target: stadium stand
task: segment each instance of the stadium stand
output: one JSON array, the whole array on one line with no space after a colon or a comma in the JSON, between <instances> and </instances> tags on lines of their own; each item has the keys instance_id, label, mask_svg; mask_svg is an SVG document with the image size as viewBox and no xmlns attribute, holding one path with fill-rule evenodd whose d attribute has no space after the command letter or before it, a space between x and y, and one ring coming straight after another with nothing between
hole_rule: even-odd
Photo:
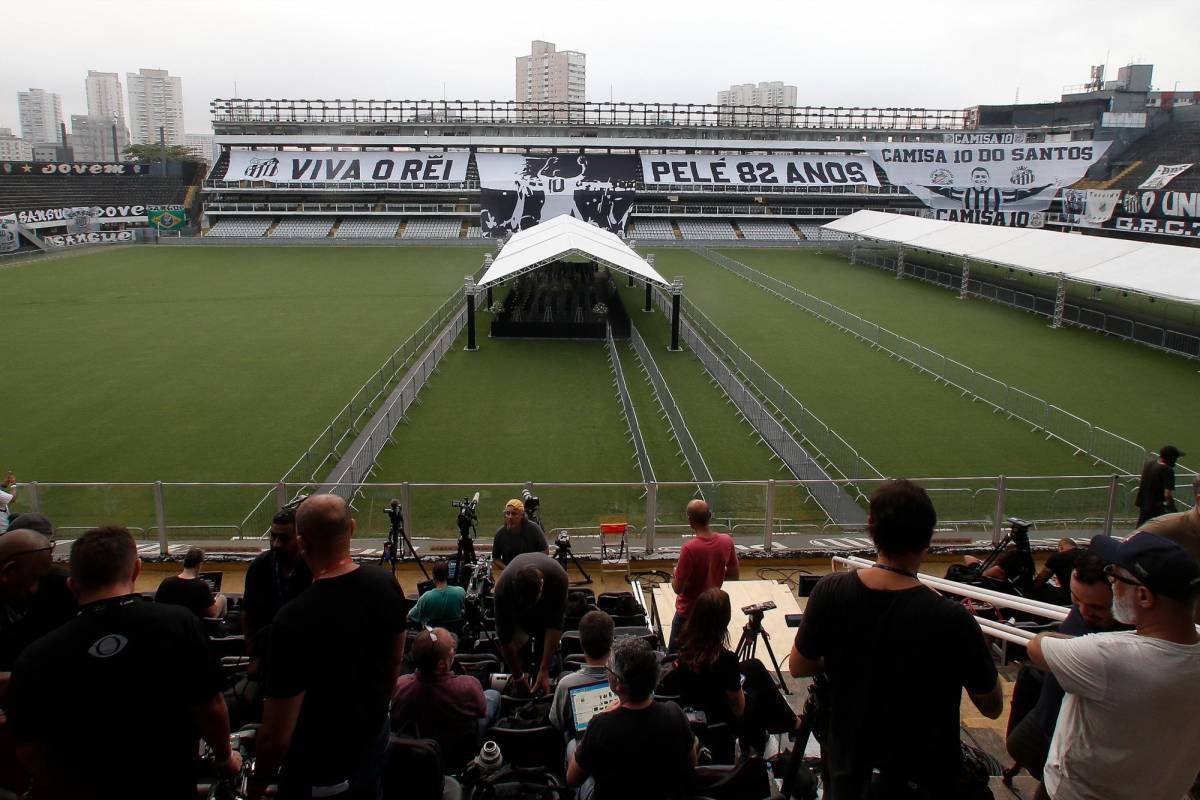
<instances>
[{"instance_id":1,"label":"stadium stand","mask_svg":"<svg viewBox=\"0 0 1200 800\"><path fill-rule=\"evenodd\" d=\"M6 175L0 181L0 214L25 210L93 205L102 206L183 204L188 183L182 177L164 177L100 175L30 176L26 175Z\"/></svg>"},{"instance_id":2,"label":"stadium stand","mask_svg":"<svg viewBox=\"0 0 1200 800\"><path fill-rule=\"evenodd\" d=\"M846 234L821 228L819 225L798 223L797 225L805 239L816 241L835 241L848 240L852 238Z\"/></svg>"},{"instance_id":3,"label":"stadium stand","mask_svg":"<svg viewBox=\"0 0 1200 800\"><path fill-rule=\"evenodd\" d=\"M461 227L461 220L457 219L431 218L413 218L408 220L404 230L400 237L404 239L418 238L429 239L444 239L459 238Z\"/></svg>"},{"instance_id":4,"label":"stadium stand","mask_svg":"<svg viewBox=\"0 0 1200 800\"><path fill-rule=\"evenodd\" d=\"M738 238L730 222L713 220L680 220L678 225L682 238L693 240L730 240Z\"/></svg>"},{"instance_id":5,"label":"stadium stand","mask_svg":"<svg viewBox=\"0 0 1200 800\"><path fill-rule=\"evenodd\" d=\"M1200 165L1200 120L1184 121L1180 120L1166 123L1135 142L1112 161L1119 178L1104 183L1103 188L1122 189L1130 190L1135 189L1152 174L1159 165L1192 163ZM1173 179L1167 187L1169 191L1193 192L1200 191L1200 171L1195 166Z\"/></svg>"},{"instance_id":6,"label":"stadium stand","mask_svg":"<svg viewBox=\"0 0 1200 800\"><path fill-rule=\"evenodd\" d=\"M675 234L670 221L659 219L640 219L633 223L632 237L646 239L676 239Z\"/></svg>"},{"instance_id":7,"label":"stadium stand","mask_svg":"<svg viewBox=\"0 0 1200 800\"><path fill-rule=\"evenodd\" d=\"M386 217L382 218L345 218L335 234L335 238L394 238L399 228L400 220L396 218Z\"/></svg>"},{"instance_id":8,"label":"stadium stand","mask_svg":"<svg viewBox=\"0 0 1200 800\"><path fill-rule=\"evenodd\" d=\"M240 238L263 237L273 222L273 218L267 217L239 217L237 218L225 218L218 221L213 225L206 235L219 238Z\"/></svg>"},{"instance_id":9,"label":"stadium stand","mask_svg":"<svg viewBox=\"0 0 1200 800\"><path fill-rule=\"evenodd\" d=\"M739 227L745 239L760 240L790 241L795 242L798 238L795 231L788 222L757 220L738 221Z\"/></svg>"},{"instance_id":10,"label":"stadium stand","mask_svg":"<svg viewBox=\"0 0 1200 800\"><path fill-rule=\"evenodd\" d=\"M465 238L470 239L481 239L486 237L482 229L479 225L472 225L468 227L467 226Z\"/></svg>"},{"instance_id":11,"label":"stadium stand","mask_svg":"<svg viewBox=\"0 0 1200 800\"><path fill-rule=\"evenodd\" d=\"M292 217L283 219L271 234L272 238L322 238L328 236L335 221L334 217Z\"/></svg>"}]
</instances>

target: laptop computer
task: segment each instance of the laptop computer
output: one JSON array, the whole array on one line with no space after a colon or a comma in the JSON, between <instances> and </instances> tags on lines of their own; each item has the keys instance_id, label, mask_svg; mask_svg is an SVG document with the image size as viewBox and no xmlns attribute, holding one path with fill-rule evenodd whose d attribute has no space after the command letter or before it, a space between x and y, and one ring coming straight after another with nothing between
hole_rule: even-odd
<instances>
[{"instance_id":1,"label":"laptop computer","mask_svg":"<svg viewBox=\"0 0 1200 800\"><path fill-rule=\"evenodd\" d=\"M616 698L607 681L602 681L570 688L569 693L570 706L574 722L574 733L576 737L582 736L593 716L607 709Z\"/></svg>"},{"instance_id":2,"label":"laptop computer","mask_svg":"<svg viewBox=\"0 0 1200 800\"><path fill-rule=\"evenodd\" d=\"M223 572L216 571L210 572L200 572L197 577L206 582L214 594L220 592L223 580Z\"/></svg>"}]
</instances>

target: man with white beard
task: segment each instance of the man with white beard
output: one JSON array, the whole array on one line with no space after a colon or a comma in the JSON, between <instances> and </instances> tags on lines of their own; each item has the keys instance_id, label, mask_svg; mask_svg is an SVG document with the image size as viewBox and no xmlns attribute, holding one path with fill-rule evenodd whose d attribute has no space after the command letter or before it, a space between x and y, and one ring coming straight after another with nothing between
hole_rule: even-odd
<instances>
[{"instance_id":1,"label":"man with white beard","mask_svg":"<svg viewBox=\"0 0 1200 800\"><path fill-rule=\"evenodd\" d=\"M1077 638L1042 633L1029 643L1029 657L1034 664L1053 673L1067 693L1058 718L1042 785L1036 797L1054 800L1179 800L1186 795L1200 766L1200 640L1192 619L1200 584L1200 565L1178 544L1159 536L1142 532L1123 542L1103 535L1092 538L1091 551L1110 562L1105 570L1113 587L1113 615L1120 622L1135 626L1135 631L1094 634Z\"/></svg>"}]
</instances>

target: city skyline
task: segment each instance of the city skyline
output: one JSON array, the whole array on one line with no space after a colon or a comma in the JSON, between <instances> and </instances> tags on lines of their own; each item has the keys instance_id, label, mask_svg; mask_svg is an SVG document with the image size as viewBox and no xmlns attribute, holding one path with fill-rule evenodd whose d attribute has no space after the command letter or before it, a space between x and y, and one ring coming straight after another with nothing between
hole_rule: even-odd
<instances>
[{"instance_id":1,"label":"city skyline","mask_svg":"<svg viewBox=\"0 0 1200 800\"><path fill-rule=\"evenodd\" d=\"M209 101L215 97L430 99L513 99L513 64L535 38L587 54L587 100L712 103L714 88L773 80L799 86L798 105L952 108L1057 99L1065 87L1086 83L1089 66L1106 62L1110 75L1127 63L1154 63L1157 89L1200 90L1200 53L1192 46L1194 9L1188 1L1164 0L1129 14L1126 3L1100 0L1083 10L1016 0L1001 14L939 0L906 4L866 3L851 16L837 9L762 2L740 7L734 16L714 4L685 4L671 0L652 6L616 1L599 14L535 0L522 14L496 18L482 3L466 3L454 18L466 23L485 14L489 24L418 25L403 9L351 0L332 12L317 3L262 0L249 16L245 5L226 0L180 0L179 25L156 24L153 37L130 37L127 20L104 11L118 9L115 0L65 0L57 7L65 16L86 15L89 25L47 28L28 4L13 8L13 24L32 33L10 41L0 87L0 127L20 128L15 93L34 86L62 96L64 119L86 112L85 78L89 69L127 75L142 68L161 68L185 80L186 133L211 133ZM963 58L979 48L982 35L993 52L986 60Z\"/></svg>"}]
</instances>

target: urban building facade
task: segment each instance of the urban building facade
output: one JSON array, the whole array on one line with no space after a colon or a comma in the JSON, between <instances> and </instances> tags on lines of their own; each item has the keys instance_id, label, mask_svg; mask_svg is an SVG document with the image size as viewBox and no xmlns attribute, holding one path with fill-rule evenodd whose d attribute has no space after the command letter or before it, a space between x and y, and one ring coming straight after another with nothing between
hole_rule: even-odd
<instances>
[{"instance_id":1,"label":"urban building facade","mask_svg":"<svg viewBox=\"0 0 1200 800\"><path fill-rule=\"evenodd\" d=\"M216 161L219 152L215 144L215 138L213 134L186 134L184 146L200 159L210 166Z\"/></svg>"},{"instance_id":2,"label":"urban building facade","mask_svg":"<svg viewBox=\"0 0 1200 800\"><path fill-rule=\"evenodd\" d=\"M515 100L522 102L584 102L586 98L586 54L575 51L557 51L554 43L536 40L532 44L530 55L518 57L516 61L515 88Z\"/></svg>"},{"instance_id":3,"label":"urban building facade","mask_svg":"<svg viewBox=\"0 0 1200 800\"><path fill-rule=\"evenodd\" d=\"M127 73L130 133L132 141L137 144L155 143L159 141L161 128L167 144L184 146L185 140L182 83L180 77L170 76L166 70L142 69L137 73Z\"/></svg>"},{"instance_id":4,"label":"urban building facade","mask_svg":"<svg viewBox=\"0 0 1200 800\"><path fill-rule=\"evenodd\" d=\"M33 159L33 152L31 144L15 134L8 128L0 128L0 161L27 161Z\"/></svg>"},{"instance_id":5,"label":"urban building facade","mask_svg":"<svg viewBox=\"0 0 1200 800\"><path fill-rule=\"evenodd\" d=\"M797 105L797 87L776 81L753 84L732 85L729 89L718 91L717 104L722 107L719 116L720 124L733 125L769 126L786 122L786 115L775 114L769 109L792 108Z\"/></svg>"},{"instance_id":6,"label":"urban building facade","mask_svg":"<svg viewBox=\"0 0 1200 800\"><path fill-rule=\"evenodd\" d=\"M18 105L21 128L21 137L32 145L51 143L63 144L62 131L62 104L60 95L32 87L28 92L18 92Z\"/></svg>"},{"instance_id":7,"label":"urban building facade","mask_svg":"<svg viewBox=\"0 0 1200 800\"><path fill-rule=\"evenodd\" d=\"M68 137L68 142L73 152L74 161L117 162L123 160L123 154L129 143L127 129L115 118L109 117L88 115L71 115L71 132Z\"/></svg>"}]
</instances>

